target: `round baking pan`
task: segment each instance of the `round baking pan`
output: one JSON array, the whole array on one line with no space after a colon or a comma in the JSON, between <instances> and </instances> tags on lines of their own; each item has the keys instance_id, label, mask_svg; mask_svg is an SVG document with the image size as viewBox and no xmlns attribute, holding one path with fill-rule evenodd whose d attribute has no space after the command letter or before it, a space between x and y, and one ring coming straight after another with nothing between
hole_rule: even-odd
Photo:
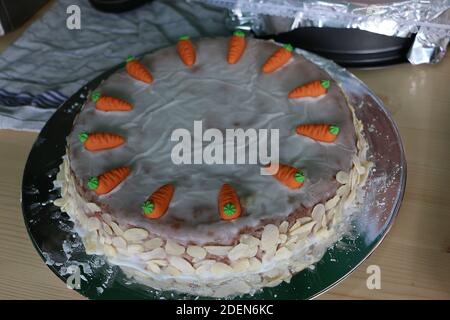
<instances>
[{"instance_id":1,"label":"round baking pan","mask_svg":"<svg viewBox=\"0 0 450 320\"><path fill-rule=\"evenodd\" d=\"M411 47L415 37L403 38L383 35L357 29L330 28L326 27L321 28L315 27L302 27L291 31L274 35L269 35L260 37L266 39L273 39L278 42L285 43L289 43L296 47L313 52L332 60L342 66L349 67L378 67L407 62L407 52Z\"/></svg>"},{"instance_id":2,"label":"round baking pan","mask_svg":"<svg viewBox=\"0 0 450 320\"><path fill-rule=\"evenodd\" d=\"M105 12L114 13L118 13L132 10L137 8L153 0L89 0L92 6L98 10Z\"/></svg>"},{"instance_id":3,"label":"round baking pan","mask_svg":"<svg viewBox=\"0 0 450 320\"><path fill-rule=\"evenodd\" d=\"M346 277L369 256L387 234L398 212L403 195L406 179L406 163L401 140L395 124L380 100L359 80L351 74L330 61L304 51L297 51L325 69L343 88L358 117L364 124L364 134L370 146L369 160L374 163L374 169L370 174L365 188L366 192L361 210L354 218L352 232L328 250L319 262L292 277L290 283L284 283L272 288L266 288L253 295L244 295L236 299L310 299L334 286ZM52 186L66 150L66 137L70 133L73 121L85 101L90 91L94 89L117 68L114 68L92 81L67 100L55 113L43 128L32 148L23 173L22 192L22 209L27 230L36 249L52 271L64 281L72 279L71 274L78 269L80 273L80 286L74 290L91 299L191 299L197 297L170 291L158 291L127 279L119 267L108 264L102 256L86 254L80 238L73 229L73 225L68 216L52 203L60 196L60 189Z\"/></svg>"}]
</instances>

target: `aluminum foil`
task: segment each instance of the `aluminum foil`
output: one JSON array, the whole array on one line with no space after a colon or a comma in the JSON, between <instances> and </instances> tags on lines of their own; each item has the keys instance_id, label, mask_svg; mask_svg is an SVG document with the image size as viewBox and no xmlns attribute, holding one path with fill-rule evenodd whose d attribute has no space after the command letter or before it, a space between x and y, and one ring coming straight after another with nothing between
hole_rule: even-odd
<instances>
[{"instance_id":1,"label":"aluminum foil","mask_svg":"<svg viewBox=\"0 0 450 320\"><path fill-rule=\"evenodd\" d=\"M349 1L329 0L325 1L307 0L194 0L230 9L228 24L230 28L252 29L257 35L274 34L285 32L301 27L320 27L355 28L388 36L409 37L417 34L413 45L408 53L408 59L412 64L431 63L438 63L445 54L450 35L450 0L357 0Z\"/></svg>"}]
</instances>

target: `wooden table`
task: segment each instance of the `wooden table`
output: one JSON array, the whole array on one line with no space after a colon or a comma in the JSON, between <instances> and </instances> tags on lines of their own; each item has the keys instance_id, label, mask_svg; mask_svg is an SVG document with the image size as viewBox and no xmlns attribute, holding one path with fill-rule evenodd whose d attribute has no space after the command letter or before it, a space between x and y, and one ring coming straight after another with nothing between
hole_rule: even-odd
<instances>
[{"instance_id":1,"label":"wooden table","mask_svg":"<svg viewBox=\"0 0 450 320\"><path fill-rule=\"evenodd\" d=\"M406 64L375 70L351 70L381 97L393 115L398 126L405 146L408 163L408 179L406 193L400 213L393 228L379 248L356 271L340 284L319 298L324 299L450 299L450 194L446 186L450 181L450 54L438 65L413 66ZM65 284L54 275L42 261L32 244L25 229L20 204L21 177L28 153L37 135L33 133L0 130L0 299L84 299L79 294L66 288ZM381 269L381 290L369 290L366 285L367 275L366 270L369 265L378 265ZM0 39L0 51L22 33L23 29ZM38 15L47 10L46 6Z\"/></svg>"}]
</instances>

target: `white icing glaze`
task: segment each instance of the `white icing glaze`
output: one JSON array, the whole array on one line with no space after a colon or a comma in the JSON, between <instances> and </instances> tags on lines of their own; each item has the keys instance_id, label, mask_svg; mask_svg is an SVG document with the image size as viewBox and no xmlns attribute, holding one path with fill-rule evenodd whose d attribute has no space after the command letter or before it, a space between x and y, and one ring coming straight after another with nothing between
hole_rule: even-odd
<instances>
[{"instance_id":1,"label":"white icing glaze","mask_svg":"<svg viewBox=\"0 0 450 320\"><path fill-rule=\"evenodd\" d=\"M338 184L334 178L339 170L348 171L351 167L352 156L356 152L354 127L350 110L340 89L333 81L326 96L315 99L289 100L286 94L296 86L316 79L331 79L329 75L299 55L295 55L288 65L271 74L263 74L259 68L277 47L271 42L248 39L247 48L241 60L235 65L227 65L226 58L228 39L207 39L194 42L197 52L197 61L194 67L188 68L181 62L173 46L146 56L142 61L152 72L155 82L150 86L134 80L122 69L103 82L98 89L102 93L126 99L135 106L132 112L103 112L95 110L93 102L88 102L77 117L72 134L68 138L70 166L76 176L84 186L88 178L118 166L127 165L131 167L131 173L124 183L107 195L97 197L90 190L84 195L104 208L120 226L139 226L164 239L170 238L183 243L231 243L242 229L260 226L262 220L281 220L300 207L309 208L334 196ZM192 132L194 120L203 120L203 131L209 128L280 129L280 161L303 169L306 175L305 185L299 190L289 190L270 176L260 176L258 165L174 165L170 158L172 147L177 143L169 141L172 131L178 128L185 128ZM148 220L142 216L140 206L150 194L162 185L171 182L175 184L176 190L168 211L160 220ZM243 215L237 220L230 222L220 220L217 207L217 193L224 182L234 185L242 200L248 198ZM78 140L78 133L108 131L124 135L127 144L115 149L93 153L86 150ZM323 144L295 134L295 128L299 123L335 123L342 128L335 143Z\"/></svg>"}]
</instances>

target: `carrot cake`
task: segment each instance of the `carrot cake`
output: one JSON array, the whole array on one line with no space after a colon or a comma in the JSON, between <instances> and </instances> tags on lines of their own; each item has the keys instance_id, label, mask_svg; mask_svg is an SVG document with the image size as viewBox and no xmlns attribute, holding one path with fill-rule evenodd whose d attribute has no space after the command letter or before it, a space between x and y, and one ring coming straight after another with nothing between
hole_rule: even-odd
<instances>
[{"instance_id":1,"label":"carrot cake","mask_svg":"<svg viewBox=\"0 0 450 320\"><path fill-rule=\"evenodd\" d=\"M124 66L106 79L90 95L74 122L72 131L67 139L67 152L57 179L62 184L62 197L54 202L73 219L88 254L104 254L111 264L119 265L127 275L156 289L177 291L200 296L221 297L252 293L262 288L276 286L317 261L314 250L331 246L343 224L349 224L345 213L369 174L369 163L366 159L367 144L362 134L362 127L339 84L326 72L287 45L282 46L270 41L256 40L237 31L231 38L191 39L182 36L176 46L165 48L138 59L130 57ZM265 138L270 161L248 154L240 161L229 155L230 132L244 133L241 149L257 146L261 153L261 137ZM179 146L184 138L183 151Z\"/></svg>"}]
</instances>

